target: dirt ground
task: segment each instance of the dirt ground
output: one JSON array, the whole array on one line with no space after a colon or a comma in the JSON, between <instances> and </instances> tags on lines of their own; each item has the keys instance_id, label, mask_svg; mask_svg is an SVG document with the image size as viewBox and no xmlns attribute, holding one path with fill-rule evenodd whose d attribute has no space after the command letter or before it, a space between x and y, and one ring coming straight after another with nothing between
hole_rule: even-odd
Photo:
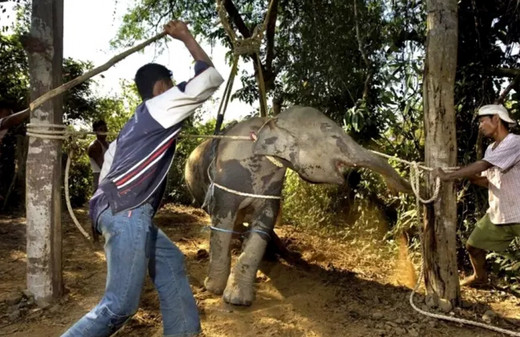
<instances>
[{"instance_id":1,"label":"dirt ground","mask_svg":"<svg viewBox=\"0 0 520 337\"><path fill-rule=\"evenodd\" d=\"M251 307L237 307L225 304L219 296L215 296L204 289L203 283L208 266L209 232L205 229L208 219L200 209L167 205L158 214L155 221L184 252L191 283L199 308L205 337L264 336L300 337L357 336L446 336L469 337L504 335L488 330L446 322L426 317L413 310L408 302L410 290L406 285L412 283L416 276L413 266L405 261L406 254L392 253L382 240L367 237L336 240L310 233L303 233L287 224L276 229L277 233L290 249L301 254L305 264L291 265L282 260L262 262L256 285L256 299ZM63 250L65 295L60 302L45 309L38 308L23 292L25 287L25 219L20 217L0 217L0 336L27 337L25 336L50 337L58 336L96 304L102 295L105 281L106 269L102 247L92 248L73 225L68 216L64 215ZM503 328L520 332L520 299L497 288L488 290L462 289L463 303L461 308L456 308L447 314L481 322L488 321ZM116 336L161 336L162 330L158 299L152 284L148 279L143 292L139 311ZM76 214L83 224L87 224L86 210L80 209ZM424 303L424 297L420 294L415 296L418 307L429 310Z\"/></svg>"}]
</instances>

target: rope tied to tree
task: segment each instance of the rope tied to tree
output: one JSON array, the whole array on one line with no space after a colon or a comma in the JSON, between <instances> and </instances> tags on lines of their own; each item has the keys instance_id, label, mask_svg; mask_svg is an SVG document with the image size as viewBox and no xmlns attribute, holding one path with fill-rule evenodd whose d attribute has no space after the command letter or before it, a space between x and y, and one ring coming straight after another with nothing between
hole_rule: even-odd
<instances>
[{"instance_id":1,"label":"rope tied to tree","mask_svg":"<svg viewBox=\"0 0 520 337\"><path fill-rule=\"evenodd\" d=\"M418 200L424 204L430 203L434 201L438 198L441 186L441 181L439 177L436 177L435 180L434 191L432 195L429 199L422 199L420 192L420 181L419 177L420 175L420 171L419 164L415 161L410 164L410 184L415 195Z\"/></svg>"},{"instance_id":2,"label":"rope tied to tree","mask_svg":"<svg viewBox=\"0 0 520 337\"><path fill-rule=\"evenodd\" d=\"M226 32L230 40L233 47L233 54L237 57L243 55L251 55L260 53L260 48L264 37L264 33L266 29L270 11L271 5L269 7L268 12L263 22L255 27L250 37L244 38L237 37L231 25L225 8L223 5L221 0L217 0L217 11L224 29Z\"/></svg>"},{"instance_id":3,"label":"rope tied to tree","mask_svg":"<svg viewBox=\"0 0 520 337\"><path fill-rule=\"evenodd\" d=\"M265 24L260 24L255 27L252 36L248 38L242 39L244 38L238 38L235 42L233 52L236 57L243 55L251 55L260 53L261 44L263 40L264 36L265 28L266 30Z\"/></svg>"}]
</instances>

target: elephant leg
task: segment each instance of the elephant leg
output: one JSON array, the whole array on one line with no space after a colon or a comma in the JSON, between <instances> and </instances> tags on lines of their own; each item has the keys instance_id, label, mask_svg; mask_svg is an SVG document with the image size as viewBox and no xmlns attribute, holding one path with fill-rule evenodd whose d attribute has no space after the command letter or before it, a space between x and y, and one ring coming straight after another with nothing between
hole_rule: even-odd
<instances>
[{"instance_id":1,"label":"elephant leg","mask_svg":"<svg viewBox=\"0 0 520 337\"><path fill-rule=\"evenodd\" d=\"M253 220L251 228L252 230L245 244L242 252L228 279L226 287L223 296L225 302L237 305L251 305L254 298L254 283L259 265L265 252L267 241L274 225L275 218L278 208L275 203L259 209L262 209L261 213ZM276 207L276 212L271 206Z\"/></svg>"},{"instance_id":2,"label":"elephant leg","mask_svg":"<svg viewBox=\"0 0 520 337\"><path fill-rule=\"evenodd\" d=\"M250 306L254 298L254 283L259 264L262 259L267 243L264 235L256 233L251 233L244 250L241 254L229 278L223 295L224 301L231 304Z\"/></svg>"},{"instance_id":3,"label":"elephant leg","mask_svg":"<svg viewBox=\"0 0 520 337\"><path fill-rule=\"evenodd\" d=\"M223 293L230 271L231 256L230 255L230 245L232 236L232 232L224 232L216 230L212 230L210 237L210 253L209 270L208 275L204 282L206 289L215 294L220 295ZM223 218L216 217L212 217L212 226L226 231L231 231L233 228L235 218L235 214L227 214L229 215Z\"/></svg>"}]
</instances>

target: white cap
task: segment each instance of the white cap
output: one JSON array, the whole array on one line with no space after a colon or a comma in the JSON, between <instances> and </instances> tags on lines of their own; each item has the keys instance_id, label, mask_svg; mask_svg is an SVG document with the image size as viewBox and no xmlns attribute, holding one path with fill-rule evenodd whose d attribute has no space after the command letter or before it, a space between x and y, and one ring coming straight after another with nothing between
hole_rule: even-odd
<instances>
[{"instance_id":1,"label":"white cap","mask_svg":"<svg viewBox=\"0 0 520 337\"><path fill-rule=\"evenodd\" d=\"M478 111L478 115L480 116L493 115L498 114L500 119L504 120L503 121L512 125L515 125L516 123L509 115L507 109L502 105L492 104L488 104L490 105L485 105L481 107Z\"/></svg>"}]
</instances>

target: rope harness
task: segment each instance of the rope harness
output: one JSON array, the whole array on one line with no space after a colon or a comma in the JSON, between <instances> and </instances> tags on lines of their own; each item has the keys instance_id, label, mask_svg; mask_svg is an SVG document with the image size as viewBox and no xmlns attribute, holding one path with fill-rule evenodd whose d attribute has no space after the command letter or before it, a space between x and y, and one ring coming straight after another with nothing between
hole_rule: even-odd
<instances>
[{"instance_id":1,"label":"rope harness","mask_svg":"<svg viewBox=\"0 0 520 337\"><path fill-rule=\"evenodd\" d=\"M222 3L222 0L216 0L217 10L221 22L230 40L233 47L233 54L235 57L235 65L238 61L240 55L253 55L256 62L258 70L257 75L257 80L259 89L261 113L261 116L267 116L267 98L263 73L262 64L260 58L260 50L265 31L270 17L273 4L273 0L270 1L268 9L263 22L255 27L250 37L242 38L237 37L231 25L225 8Z\"/></svg>"}]
</instances>

